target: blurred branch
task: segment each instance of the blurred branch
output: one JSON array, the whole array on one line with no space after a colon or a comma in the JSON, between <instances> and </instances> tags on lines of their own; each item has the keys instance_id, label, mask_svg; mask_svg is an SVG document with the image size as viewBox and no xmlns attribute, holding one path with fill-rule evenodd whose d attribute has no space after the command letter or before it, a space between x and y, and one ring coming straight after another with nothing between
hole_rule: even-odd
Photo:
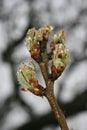
<instances>
[{"instance_id":1,"label":"blurred branch","mask_svg":"<svg viewBox=\"0 0 87 130\"><path fill-rule=\"evenodd\" d=\"M10 103L13 101L13 96L11 95L2 103L0 103L0 124L2 122L4 117L6 117L6 116L11 109Z\"/></svg>"},{"instance_id":2,"label":"blurred branch","mask_svg":"<svg viewBox=\"0 0 87 130\"><path fill-rule=\"evenodd\" d=\"M86 90L82 93L77 95L72 102L65 104L61 104L62 109L65 111L65 114L68 118L68 116L72 116L83 111L86 111L87 109L86 105L87 99L87 90Z\"/></svg>"},{"instance_id":3,"label":"blurred branch","mask_svg":"<svg viewBox=\"0 0 87 130\"><path fill-rule=\"evenodd\" d=\"M25 38L26 33L29 28L32 28L35 21L36 16L36 12L34 12L32 6L33 2L31 1L27 1L30 3L28 3L30 7L29 14L28 18L29 16L29 20L27 26L26 26L24 31L22 32L22 36L21 37L17 39L15 37L15 40L13 40L10 42L9 42L7 47L6 50L5 49L2 55L3 61L8 62L10 63L11 59L12 61L11 56L15 48L19 46L21 43L22 45L22 43Z\"/></svg>"},{"instance_id":4,"label":"blurred branch","mask_svg":"<svg viewBox=\"0 0 87 130\"><path fill-rule=\"evenodd\" d=\"M73 101L69 103L63 104L65 103L60 103L60 105L62 108L62 109L65 113L66 117L68 117L74 115L83 111L86 111L87 109L86 105L87 99L87 90L85 91L79 95L77 95ZM49 112L49 113L36 118L25 124L18 128L12 130L25 130L23 129L30 130L28 129L34 130L32 129L38 130L42 130L40 129L46 126L51 125L57 126L57 123L54 118L52 112Z\"/></svg>"}]
</instances>

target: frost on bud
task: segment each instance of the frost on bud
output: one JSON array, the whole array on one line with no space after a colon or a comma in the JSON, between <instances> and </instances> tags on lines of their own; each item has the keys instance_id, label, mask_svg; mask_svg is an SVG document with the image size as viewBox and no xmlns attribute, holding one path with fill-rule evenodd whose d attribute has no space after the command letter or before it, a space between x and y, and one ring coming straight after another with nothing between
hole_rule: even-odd
<instances>
[{"instance_id":1,"label":"frost on bud","mask_svg":"<svg viewBox=\"0 0 87 130\"><path fill-rule=\"evenodd\" d=\"M70 60L68 49L62 44L56 44L55 46L55 50L53 51L52 64L51 68L52 74L52 76L53 80L57 79L62 73L69 62Z\"/></svg>"},{"instance_id":2,"label":"frost on bud","mask_svg":"<svg viewBox=\"0 0 87 130\"><path fill-rule=\"evenodd\" d=\"M17 73L18 80L22 87L22 90L25 91L29 91L35 94L36 95L37 95L41 96L44 90L44 89L40 84L39 86L36 73L36 69L32 61L31 61L27 64L21 64Z\"/></svg>"}]
</instances>

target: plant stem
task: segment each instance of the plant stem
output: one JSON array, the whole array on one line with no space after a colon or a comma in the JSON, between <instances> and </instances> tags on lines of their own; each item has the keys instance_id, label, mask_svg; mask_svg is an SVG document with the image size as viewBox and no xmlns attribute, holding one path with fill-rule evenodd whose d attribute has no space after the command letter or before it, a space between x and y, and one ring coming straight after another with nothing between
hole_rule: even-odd
<instances>
[{"instance_id":1,"label":"plant stem","mask_svg":"<svg viewBox=\"0 0 87 130\"><path fill-rule=\"evenodd\" d=\"M69 130L69 129L66 122L64 115L56 101L54 95L54 90L53 92L54 86L54 82L50 80L49 75L47 64L48 62L48 57L46 53L44 53L46 52L42 53L42 61L39 65L41 69L42 74L44 78L46 85L46 87L44 95L48 100L49 103L55 116L58 123L61 129L62 130Z\"/></svg>"},{"instance_id":2,"label":"plant stem","mask_svg":"<svg viewBox=\"0 0 87 130\"><path fill-rule=\"evenodd\" d=\"M54 94L52 93L48 94L50 93L46 94L46 96L51 107L57 121L61 129L62 130L69 130L69 129L66 122L64 115L59 106L55 99Z\"/></svg>"}]
</instances>

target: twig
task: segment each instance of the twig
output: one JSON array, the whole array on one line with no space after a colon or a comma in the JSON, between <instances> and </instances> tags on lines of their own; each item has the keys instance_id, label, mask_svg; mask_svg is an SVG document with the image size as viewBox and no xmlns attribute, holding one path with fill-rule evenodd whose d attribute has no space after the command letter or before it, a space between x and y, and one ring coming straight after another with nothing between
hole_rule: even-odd
<instances>
[{"instance_id":1,"label":"twig","mask_svg":"<svg viewBox=\"0 0 87 130\"><path fill-rule=\"evenodd\" d=\"M46 53L44 52L42 55L42 61L39 65L41 69L42 74L44 78L46 85L46 87L44 95L47 99L51 107L57 121L61 129L62 130L69 130L69 129L66 122L64 115L56 101L54 95L54 90L53 92L54 86L54 82L50 80L47 66L48 57Z\"/></svg>"}]
</instances>

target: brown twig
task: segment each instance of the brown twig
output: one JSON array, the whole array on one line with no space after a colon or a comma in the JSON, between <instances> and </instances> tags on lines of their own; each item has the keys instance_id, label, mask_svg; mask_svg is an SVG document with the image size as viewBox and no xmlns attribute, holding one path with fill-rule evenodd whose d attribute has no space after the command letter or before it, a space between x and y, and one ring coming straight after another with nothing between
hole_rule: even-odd
<instances>
[{"instance_id":1,"label":"brown twig","mask_svg":"<svg viewBox=\"0 0 87 130\"><path fill-rule=\"evenodd\" d=\"M49 75L48 69L47 66L48 60L48 56L46 52L45 52L41 54L42 58L42 61L43 62L39 63L39 65L41 69L42 74L44 78L46 85L46 87L44 95L48 100L49 103L51 107L57 121L61 129L62 130L69 130L69 129L66 122L64 115L56 101L54 95L54 90L53 92L54 88L54 82L50 80Z\"/></svg>"}]
</instances>

